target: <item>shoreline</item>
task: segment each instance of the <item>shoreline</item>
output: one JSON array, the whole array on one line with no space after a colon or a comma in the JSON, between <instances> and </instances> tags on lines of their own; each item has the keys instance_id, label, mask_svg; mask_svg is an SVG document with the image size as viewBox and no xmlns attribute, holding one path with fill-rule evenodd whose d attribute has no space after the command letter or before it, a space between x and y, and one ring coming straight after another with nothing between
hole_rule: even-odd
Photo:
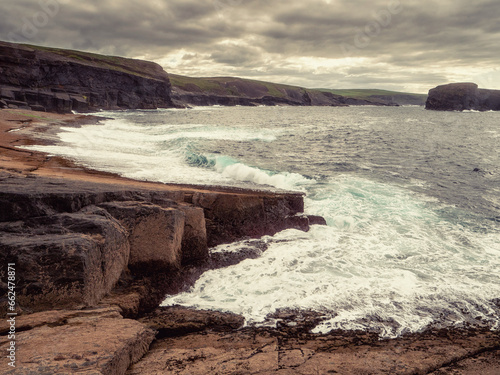
<instances>
[{"instance_id":1,"label":"shoreline","mask_svg":"<svg viewBox=\"0 0 500 375\"><path fill-rule=\"evenodd\" d=\"M23 175L31 174L46 177L65 178L75 180L81 180L104 183L117 183L129 186L169 190L186 189L190 190L217 191L231 193L247 193L252 192L268 194L281 193L287 193L304 195L300 192L286 191L281 189L249 188L230 187L213 185L179 184L136 180L120 176L116 173L101 171L86 167L60 156L51 156L43 152L22 149L16 147L30 145L44 145L52 143L59 128L65 126L73 126L78 127L84 125L96 124L109 118L94 115L76 114L62 114L14 109L0 109L0 172L8 172L19 173Z\"/></svg>"},{"instance_id":2,"label":"shoreline","mask_svg":"<svg viewBox=\"0 0 500 375\"><path fill-rule=\"evenodd\" d=\"M435 329L394 339L379 341L376 335L365 332L337 331L324 335L308 333L315 316L299 313L284 313L279 317L280 325L275 329L241 328L241 319L231 314L180 308L156 308L155 303L165 291L165 284L172 286L175 278L195 279L200 268L197 261L182 268L173 265L158 283L147 276L158 259L144 265L128 266L131 270L120 276L116 286L90 301L78 302L82 307L67 305L20 315L17 320L19 347L18 360L26 365L49 366L55 374L80 369L94 369L104 374L143 374L166 373L204 374L215 373L258 373L301 374L327 373L356 374L362 373L435 374L495 374L500 366L500 334L486 329ZM70 203L71 211L64 208L60 215L75 218L81 210L95 204L110 211L129 212L131 205L123 206L133 196L140 195L140 203L134 202L134 210L151 209L156 215L159 209L150 207L152 203L170 211L183 211L204 225L199 215L203 208L206 220L214 222L211 234L216 242L259 232L251 224L240 233L232 221L220 231L225 222L207 214L225 207L222 216L233 215L235 205L243 199L238 215L254 215L255 209L244 212L245 204L269 204L273 209L274 199L281 199L299 213L302 193L263 191L232 188L165 184L132 180L110 173L91 170L60 157L51 157L41 152L17 149L16 146L49 142L60 126L77 126L100 121L98 116L68 115L7 109L0 111L0 180L7 198L30 193L29 200L33 200L32 211L38 214L40 194L53 195ZM78 352L95 344L95 340L112 342L94 357ZM63 347L55 341L65 342L84 336L88 345ZM37 220L30 213L18 211L16 220ZM45 344L56 353L39 354L37 346ZM120 340L134 343L125 347L115 340L121 329L124 335ZM84 330L97 324L102 331L93 335ZM51 207L41 207L50 213L61 208L50 201ZM82 193L86 201L74 207L75 197L81 198ZM304 224L299 221L283 224L294 227ZM286 214L277 210L271 221ZM19 232L22 237L37 235L30 232ZM8 342L2 335L0 341L1 349ZM0 331L5 334L6 322L2 321ZM111 352L113 359L110 365L105 359ZM42 357L42 361L32 362L35 356ZM102 197L112 193L113 201ZM0 365L3 370L6 360L2 357ZM227 230L236 230L237 234L227 234ZM23 350L33 352L27 357ZM54 191L42 191L52 186ZM256 219L248 216L250 223ZM19 230L9 226L10 231ZM127 228L132 233L136 228Z\"/></svg>"}]
</instances>

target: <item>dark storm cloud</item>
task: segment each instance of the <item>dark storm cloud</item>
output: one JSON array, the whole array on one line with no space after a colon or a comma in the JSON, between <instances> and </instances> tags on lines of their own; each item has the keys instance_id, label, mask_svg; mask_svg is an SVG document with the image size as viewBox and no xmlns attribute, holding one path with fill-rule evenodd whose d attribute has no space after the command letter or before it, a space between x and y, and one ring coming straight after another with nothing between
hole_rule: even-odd
<instances>
[{"instance_id":1,"label":"dark storm cloud","mask_svg":"<svg viewBox=\"0 0 500 375\"><path fill-rule=\"evenodd\" d=\"M500 35L500 8L497 4L498 0L444 0L440 1L422 0L309 0L275 0L271 1L257 0L151 0L131 1L109 0L92 1L54 0L17 0L1 2L0 9L0 39L41 44L135 57L142 56L160 61L168 69L180 69L191 74L213 73L272 78L277 81L316 86L330 76L340 84L353 85L376 84L386 77L386 86L394 87L409 81L430 85L452 79L450 69L495 69L500 59L497 46ZM336 58L345 61L344 67L335 64ZM354 70L364 72L355 75Z\"/></svg>"}]
</instances>

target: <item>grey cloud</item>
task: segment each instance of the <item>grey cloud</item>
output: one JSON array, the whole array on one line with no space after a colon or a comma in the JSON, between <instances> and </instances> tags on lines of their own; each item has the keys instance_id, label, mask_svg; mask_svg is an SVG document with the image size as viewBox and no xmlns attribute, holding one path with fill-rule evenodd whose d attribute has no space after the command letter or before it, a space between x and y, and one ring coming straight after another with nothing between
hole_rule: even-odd
<instances>
[{"instance_id":1,"label":"grey cloud","mask_svg":"<svg viewBox=\"0 0 500 375\"><path fill-rule=\"evenodd\" d=\"M462 67L479 65L493 68L498 65L497 43L500 38L500 8L495 0L442 0L438 2L433 0L333 0L328 2L321 0L272 0L209 0L205 1L185 0L140 0L126 2L118 0L39 0L43 2L57 1L60 9L34 35L17 41L129 56L147 56L152 59L160 59L169 53L184 50L193 55L185 58L186 68L192 74L196 72L196 64L213 64L215 69L252 77L274 77L275 81L292 83L325 81L314 70L294 72L280 66L283 61L301 57L333 59L347 57L368 58L374 63L384 63L399 72L406 69L409 73L398 75L402 85L405 79L433 84L444 76L440 70L450 66ZM22 37L22 26L42 9L38 1L16 0L0 4L0 39L7 40L13 32ZM331 72L329 76L340 84L352 85L381 83L375 66L365 66L366 72L358 77ZM427 68L432 69L431 73L418 75L413 72ZM369 74L376 78L370 82ZM387 80L386 85L394 85Z\"/></svg>"}]
</instances>

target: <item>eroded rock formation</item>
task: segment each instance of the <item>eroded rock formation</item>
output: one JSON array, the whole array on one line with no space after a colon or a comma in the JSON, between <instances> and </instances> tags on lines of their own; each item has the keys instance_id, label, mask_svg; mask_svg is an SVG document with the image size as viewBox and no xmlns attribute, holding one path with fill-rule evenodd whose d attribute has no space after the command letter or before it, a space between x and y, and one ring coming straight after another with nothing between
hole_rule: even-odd
<instances>
[{"instance_id":1,"label":"eroded rock formation","mask_svg":"<svg viewBox=\"0 0 500 375\"><path fill-rule=\"evenodd\" d=\"M495 111L500 110L500 90L479 89L477 84L473 83L454 83L452 84L442 85L430 90L428 96L426 103L426 109L432 110L451 111L473 110L484 111L493 110Z\"/></svg>"},{"instance_id":2,"label":"eroded rock formation","mask_svg":"<svg viewBox=\"0 0 500 375\"><path fill-rule=\"evenodd\" d=\"M170 97L171 87L168 75L157 63L111 56L106 56L75 51L0 42L0 108L4 107L68 113L72 111L85 112L101 109L151 109L174 106Z\"/></svg>"},{"instance_id":3,"label":"eroded rock formation","mask_svg":"<svg viewBox=\"0 0 500 375\"><path fill-rule=\"evenodd\" d=\"M126 185L97 183L39 177L22 177L7 174L1 177L0 192L0 262L15 263L19 273L23 275L16 286L18 307L28 312L59 308L93 307L112 290L122 276L128 272L129 284L142 277L147 280L141 284L137 301L140 305L155 306L161 301L172 279L169 274L179 277L182 267L208 258L208 247L248 237L253 238L275 233L286 228L309 229L309 218L297 214L303 211L303 196L299 193L274 193L237 190L215 191L186 188L155 189L131 188ZM126 291L126 301L116 302L125 305L130 303L130 291ZM133 305L129 310L137 312L142 308ZM6 299L1 303L6 309Z\"/></svg>"}]
</instances>

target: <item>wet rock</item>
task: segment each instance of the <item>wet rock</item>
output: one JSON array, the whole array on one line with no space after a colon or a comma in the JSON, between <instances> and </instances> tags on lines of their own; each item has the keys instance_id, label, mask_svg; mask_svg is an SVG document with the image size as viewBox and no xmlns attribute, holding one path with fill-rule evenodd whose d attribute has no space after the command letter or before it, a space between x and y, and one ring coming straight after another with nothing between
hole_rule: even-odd
<instances>
[{"instance_id":1,"label":"wet rock","mask_svg":"<svg viewBox=\"0 0 500 375\"><path fill-rule=\"evenodd\" d=\"M227 243L246 237L256 238L266 234L272 235L286 228L293 228L308 230L308 223L300 217L295 217L296 214L303 211L303 196L299 193L292 193L284 195L250 194L223 194L196 192L192 199L193 204L204 209L209 247Z\"/></svg>"},{"instance_id":2,"label":"wet rock","mask_svg":"<svg viewBox=\"0 0 500 375\"><path fill-rule=\"evenodd\" d=\"M322 217L317 215L307 215L309 222L310 225L327 225L327 224L326 220Z\"/></svg>"}]
</instances>

